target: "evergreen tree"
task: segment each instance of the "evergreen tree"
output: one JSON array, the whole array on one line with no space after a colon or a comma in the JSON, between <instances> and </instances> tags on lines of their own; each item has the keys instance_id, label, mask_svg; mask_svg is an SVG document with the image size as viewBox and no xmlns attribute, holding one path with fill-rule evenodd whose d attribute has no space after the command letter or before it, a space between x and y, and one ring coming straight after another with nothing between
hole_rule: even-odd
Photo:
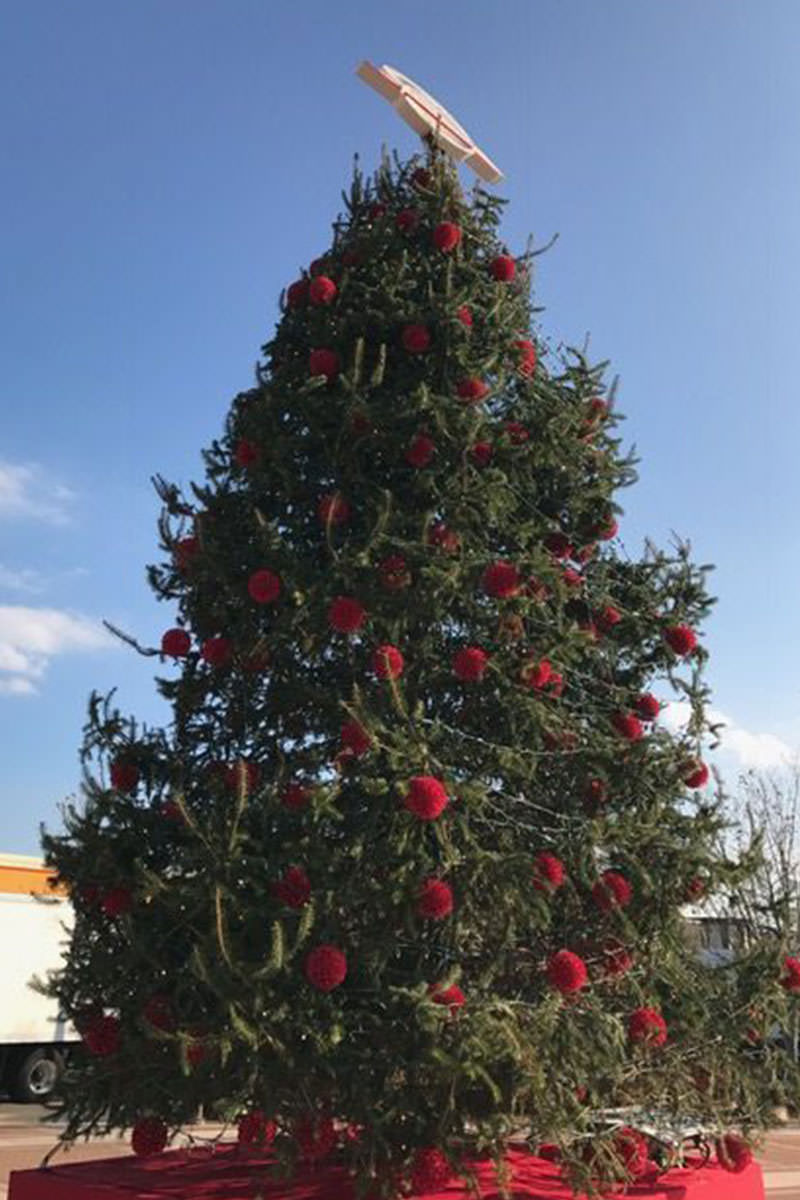
<instances>
[{"instance_id":1,"label":"evergreen tree","mask_svg":"<svg viewBox=\"0 0 800 1200\"><path fill-rule=\"evenodd\" d=\"M161 479L163 561L148 571L153 590L179 614L163 638L160 692L173 707L168 728L141 728L95 695L85 733L85 798L65 812L66 833L44 837L48 861L71 890L77 915L68 958L52 989L86 1042L64 1085L65 1138L133 1125L135 1150L154 1152L201 1107L238 1122L241 1142L270 1144L283 1162L345 1156L364 1187L425 1189L481 1154L501 1157L513 1137L554 1144L576 1186L636 1176L648 1150L637 1131L605 1130L600 1108L648 1109L697 1118L719 1134L722 1164L739 1169L778 1095L775 1053L759 1041L800 986L800 970L772 943L725 970L704 969L685 941L680 907L706 890L733 885L744 868L716 852L722 820L699 749L706 732L705 650L696 633L712 602L685 545L632 560L617 545L617 490L635 479L604 370L578 352L551 354L535 324L530 295L532 252L515 258L500 237L501 202L479 189L466 197L450 164L434 150L423 161L384 161L372 181L356 173L329 250L285 290L278 329L264 349L254 388L234 399L222 437L205 452L205 481L187 497ZM660 724L657 691L669 684L691 703L691 725L677 736Z\"/></svg>"}]
</instances>

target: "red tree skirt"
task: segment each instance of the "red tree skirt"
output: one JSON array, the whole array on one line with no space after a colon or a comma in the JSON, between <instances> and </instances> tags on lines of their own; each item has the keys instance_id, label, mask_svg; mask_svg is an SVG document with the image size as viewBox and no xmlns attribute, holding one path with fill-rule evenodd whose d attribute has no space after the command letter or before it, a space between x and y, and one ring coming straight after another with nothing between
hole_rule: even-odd
<instances>
[{"instance_id":1,"label":"red tree skirt","mask_svg":"<svg viewBox=\"0 0 800 1200\"><path fill-rule=\"evenodd\" d=\"M212 1155L174 1151L146 1158L127 1157L11 1173L9 1200L251 1200L258 1194L266 1200L354 1200L355 1193L343 1169L325 1165L299 1170L292 1181L276 1181L269 1178L274 1161L267 1156L240 1153L234 1146L223 1146ZM760 1166L752 1162L743 1172L734 1175L714 1165L696 1170L672 1170L652 1184L630 1186L626 1195L637 1200L765 1200ZM522 1151L511 1151L508 1160L513 1179L511 1189L513 1200L576 1200L572 1192L561 1182L557 1167ZM501 1200L492 1163L476 1164L482 1200ZM427 1194L424 1200L467 1200L464 1186L455 1181L441 1192Z\"/></svg>"}]
</instances>

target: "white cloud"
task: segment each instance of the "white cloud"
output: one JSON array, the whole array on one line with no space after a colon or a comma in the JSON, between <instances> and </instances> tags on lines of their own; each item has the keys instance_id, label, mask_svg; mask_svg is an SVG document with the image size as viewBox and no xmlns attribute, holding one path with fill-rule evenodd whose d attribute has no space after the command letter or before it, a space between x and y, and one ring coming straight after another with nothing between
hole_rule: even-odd
<instances>
[{"instance_id":1,"label":"white cloud","mask_svg":"<svg viewBox=\"0 0 800 1200\"><path fill-rule=\"evenodd\" d=\"M768 732L754 733L738 725L734 719L717 709L710 708L705 712L710 723L725 726L720 731L720 751L732 756L740 767L767 768L784 765L796 757L796 752L778 737ZM678 732L688 721L691 710L689 701L669 701L662 711L661 720L670 728Z\"/></svg>"},{"instance_id":2,"label":"white cloud","mask_svg":"<svg viewBox=\"0 0 800 1200\"><path fill-rule=\"evenodd\" d=\"M0 607L0 693L12 695L30 694L36 691L36 684L43 676L51 659L60 654L105 648L113 644L111 637L99 622L88 617L52 609L10 605Z\"/></svg>"},{"instance_id":3,"label":"white cloud","mask_svg":"<svg viewBox=\"0 0 800 1200\"><path fill-rule=\"evenodd\" d=\"M29 568L22 568L16 569L8 567L0 562L0 589L31 594L36 594L44 591L44 585L39 572Z\"/></svg>"},{"instance_id":4,"label":"white cloud","mask_svg":"<svg viewBox=\"0 0 800 1200\"><path fill-rule=\"evenodd\" d=\"M59 525L65 524L69 518L69 509L75 497L72 491L56 481L50 479L42 467L35 463L16 464L0 460L0 519L31 518Z\"/></svg>"}]
</instances>

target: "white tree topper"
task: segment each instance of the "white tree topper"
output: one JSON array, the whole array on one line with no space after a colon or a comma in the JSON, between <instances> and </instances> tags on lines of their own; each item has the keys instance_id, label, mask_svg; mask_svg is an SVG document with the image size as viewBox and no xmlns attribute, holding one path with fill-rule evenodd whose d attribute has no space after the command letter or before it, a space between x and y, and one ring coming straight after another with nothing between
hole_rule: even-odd
<instances>
[{"instance_id":1,"label":"white tree topper","mask_svg":"<svg viewBox=\"0 0 800 1200\"><path fill-rule=\"evenodd\" d=\"M491 183L498 183L503 177L503 173L477 146L467 132L443 106L412 80L391 66L376 67L365 59L355 71L360 78L390 102L398 115L422 137L432 137L443 150L458 162L463 162L482 179Z\"/></svg>"}]
</instances>

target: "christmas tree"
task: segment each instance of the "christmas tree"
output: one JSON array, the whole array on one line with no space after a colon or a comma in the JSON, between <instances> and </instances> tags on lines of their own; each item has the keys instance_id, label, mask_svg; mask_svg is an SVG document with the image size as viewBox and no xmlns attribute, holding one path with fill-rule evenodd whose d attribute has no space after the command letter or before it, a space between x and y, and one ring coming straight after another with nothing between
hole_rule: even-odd
<instances>
[{"instance_id":1,"label":"christmas tree","mask_svg":"<svg viewBox=\"0 0 800 1200\"><path fill-rule=\"evenodd\" d=\"M423 1191L520 1139L558 1159L577 1188L638 1177L654 1151L632 1118L609 1123L605 1109L686 1116L709 1129L724 1167L741 1170L782 1089L787 1064L767 1036L800 986L800 967L777 942L758 946L724 970L704 967L685 939L682 905L735 882L745 867L719 852L722 818L700 750L708 730L701 624L712 602L685 545L632 560L617 544L618 490L635 479L604 365L546 348L530 299L533 251L516 257L501 239L502 202L480 188L466 195L449 160L433 148L421 159L383 161L372 180L356 172L329 249L284 290L281 317L250 390L234 399L222 437L205 452L205 479L188 497L160 478L162 561L148 572L155 594L178 612L162 639L159 690L173 708L168 728L143 728L119 714L111 698L92 697L84 747L84 798L65 812L65 833L45 837L46 857L73 896L76 921L67 960L52 989L86 1044L66 1077L60 1108L67 1141L100 1129L132 1127L136 1152L155 1153L202 1108L235 1123L243 1145L270 1145L281 1164L343 1157L364 1189ZM669 686L691 703L692 721L677 735L659 723L660 700Z\"/></svg>"}]
</instances>

